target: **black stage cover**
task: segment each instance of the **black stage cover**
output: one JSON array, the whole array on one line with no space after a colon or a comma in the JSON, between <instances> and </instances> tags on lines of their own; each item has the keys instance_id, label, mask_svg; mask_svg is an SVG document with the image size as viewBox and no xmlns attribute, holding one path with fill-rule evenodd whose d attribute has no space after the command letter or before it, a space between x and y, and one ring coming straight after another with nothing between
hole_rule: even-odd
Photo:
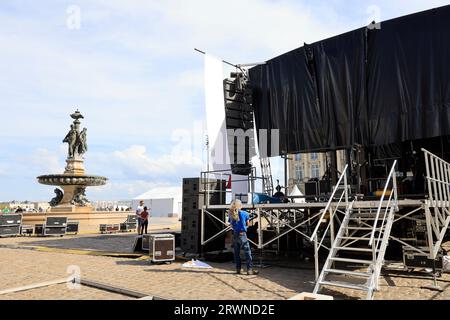
<instances>
[{"instance_id":1,"label":"black stage cover","mask_svg":"<svg viewBox=\"0 0 450 320\"><path fill-rule=\"evenodd\" d=\"M450 135L450 6L442 7L382 22L381 29L366 27L296 49L249 70L250 81L254 89L254 101L256 129L280 129L280 154L319 151L348 148L355 144L366 146L377 146L419 139Z\"/></svg>"}]
</instances>

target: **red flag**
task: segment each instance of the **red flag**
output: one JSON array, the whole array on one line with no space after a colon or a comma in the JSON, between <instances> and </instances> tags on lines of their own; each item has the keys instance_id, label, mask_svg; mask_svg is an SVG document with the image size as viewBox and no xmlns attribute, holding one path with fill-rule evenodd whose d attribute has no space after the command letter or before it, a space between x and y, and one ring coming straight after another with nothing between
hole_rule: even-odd
<instances>
[{"instance_id":1,"label":"red flag","mask_svg":"<svg viewBox=\"0 0 450 320\"><path fill-rule=\"evenodd\" d=\"M229 179L227 185L226 189L227 188L228 189L232 189L232 177L230 174Z\"/></svg>"}]
</instances>

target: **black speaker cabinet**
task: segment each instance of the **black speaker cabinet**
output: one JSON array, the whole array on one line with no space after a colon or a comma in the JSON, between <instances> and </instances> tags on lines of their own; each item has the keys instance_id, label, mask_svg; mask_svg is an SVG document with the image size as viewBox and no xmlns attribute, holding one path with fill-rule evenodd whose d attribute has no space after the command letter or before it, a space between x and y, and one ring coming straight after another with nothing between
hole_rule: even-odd
<instances>
[{"instance_id":1,"label":"black speaker cabinet","mask_svg":"<svg viewBox=\"0 0 450 320\"><path fill-rule=\"evenodd\" d=\"M186 253L199 254L203 252L219 251L225 249L225 234L222 235L211 241L201 248L201 211L197 210L197 212L192 214L183 215L182 222L181 245L181 249ZM205 225L204 229L205 241L224 229L224 225L212 217L205 213ZM224 210L207 210L221 221L224 221L225 215Z\"/></svg>"},{"instance_id":2,"label":"black speaker cabinet","mask_svg":"<svg viewBox=\"0 0 450 320\"><path fill-rule=\"evenodd\" d=\"M320 194L326 194L331 192L331 181L329 180L320 180L319 182L319 186Z\"/></svg>"},{"instance_id":3,"label":"black speaker cabinet","mask_svg":"<svg viewBox=\"0 0 450 320\"><path fill-rule=\"evenodd\" d=\"M226 181L218 179L212 179L201 181L201 178L195 177L197 178L183 178L183 196L190 195L196 195L204 193L208 190L211 194L217 192L225 193L226 189Z\"/></svg>"},{"instance_id":4,"label":"black speaker cabinet","mask_svg":"<svg viewBox=\"0 0 450 320\"><path fill-rule=\"evenodd\" d=\"M307 181L309 182L305 182L305 196L318 196L318 182L316 181Z\"/></svg>"}]
</instances>

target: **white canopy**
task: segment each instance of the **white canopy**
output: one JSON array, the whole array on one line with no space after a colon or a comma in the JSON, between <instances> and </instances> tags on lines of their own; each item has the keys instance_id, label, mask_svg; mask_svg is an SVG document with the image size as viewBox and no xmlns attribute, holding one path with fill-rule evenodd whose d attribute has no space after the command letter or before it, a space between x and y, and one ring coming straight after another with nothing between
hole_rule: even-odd
<instances>
[{"instance_id":1,"label":"white canopy","mask_svg":"<svg viewBox=\"0 0 450 320\"><path fill-rule=\"evenodd\" d=\"M291 196L303 196L302 192L301 192L297 186L298 185L294 185L290 194L288 195ZM292 201L294 201L294 203L303 203L305 202L305 198L296 198Z\"/></svg>"},{"instance_id":2,"label":"white canopy","mask_svg":"<svg viewBox=\"0 0 450 320\"><path fill-rule=\"evenodd\" d=\"M134 198L136 200L159 199L173 199L180 200L181 202L182 194L182 187L176 186L172 187L160 187L152 189L139 196Z\"/></svg>"}]
</instances>

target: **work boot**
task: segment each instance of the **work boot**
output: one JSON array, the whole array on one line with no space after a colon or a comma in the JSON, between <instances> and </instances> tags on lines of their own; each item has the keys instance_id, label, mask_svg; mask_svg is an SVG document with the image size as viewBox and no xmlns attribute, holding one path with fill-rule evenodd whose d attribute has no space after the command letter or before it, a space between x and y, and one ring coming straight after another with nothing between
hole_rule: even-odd
<instances>
[{"instance_id":1,"label":"work boot","mask_svg":"<svg viewBox=\"0 0 450 320\"><path fill-rule=\"evenodd\" d=\"M242 269L241 271L241 269L236 269L236 274L241 274Z\"/></svg>"},{"instance_id":2,"label":"work boot","mask_svg":"<svg viewBox=\"0 0 450 320\"><path fill-rule=\"evenodd\" d=\"M249 269L247 272L247 275L258 275L259 273L259 271L253 269Z\"/></svg>"}]
</instances>

